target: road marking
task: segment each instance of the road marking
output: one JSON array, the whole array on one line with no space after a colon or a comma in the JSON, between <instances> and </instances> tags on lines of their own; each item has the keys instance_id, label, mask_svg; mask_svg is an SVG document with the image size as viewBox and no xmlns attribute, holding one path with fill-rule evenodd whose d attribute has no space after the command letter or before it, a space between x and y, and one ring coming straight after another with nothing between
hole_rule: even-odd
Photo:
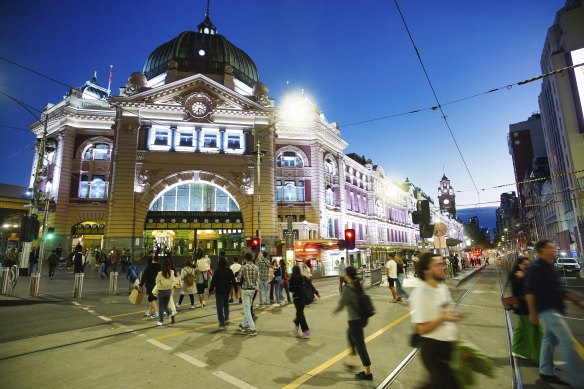
<instances>
[{"instance_id":1,"label":"road marking","mask_svg":"<svg viewBox=\"0 0 584 389\"><path fill-rule=\"evenodd\" d=\"M122 317L134 315L139 314L139 313L143 314L146 312L143 310L139 311L133 312L123 314L113 315L109 316L112 318Z\"/></svg>"},{"instance_id":2,"label":"road marking","mask_svg":"<svg viewBox=\"0 0 584 389\"><path fill-rule=\"evenodd\" d=\"M198 367L203 368L208 366L207 364L186 354L182 353L175 353L174 355Z\"/></svg>"},{"instance_id":3,"label":"road marking","mask_svg":"<svg viewBox=\"0 0 584 389\"><path fill-rule=\"evenodd\" d=\"M90 309L88 310L87 311L87 312L92 314L96 314L96 312Z\"/></svg>"},{"instance_id":4,"label":"road marking","mask_svg":"<svg viewBox=\"0 0 584 389\"><path fill-rule=\"evenodd\" d=\"M214 324L209 324L177 332L169 334L156 337L156 339L161 340L170 338L188 333L196 331L201 329L212 328L217 327L217 323L212 323ZM237 320L242 318L241 317L233 319L233 320Z\"/></svg>"},{"instance_id":5,"label":"road marking","mask_svg":"<svg viewBox=\"0 0 584 389\"><path fill-rule=\"evenodd\" d=\"M158 341L154 339L147 339L146 341L154 345L155 346L160 348L166 351L172 350L173 348Z\"/></svg>"},{"instance_id":6,"label":"road marking","mask_svg":"<svg viewBox=\"0 0 584 389\"><path fill-rule=\"evenodd\" d=\"M77 306L80 306L82 304L78 303L80 302L72 301L72 305L73 304Z\"/></svg>"},{"instance_id":7,"label":"road marking","mask_svg":"<svg viewBox=\"0 0 584 389\"><path fill-rule=\"evenodd\" d=\"M91 309L88 307L83 307L84 310L88 311Z\"/></svg>"},{"instance_id":8,"label":"road marking","mask_svg":"<svg viewBox=\"0 0 584 389\"><path fill-rule=\"evenodd\" d=\"M98 318L99 318L107 322L109 322L113 320L105 316L98 316Z\"/></svg>"},{"instance_id":9,"label":"road marking","mask_svg":"<svg viewBox=\"0 0 584 389\"><path fill-rule=\"evenodd\" d=\"M213 373L212 374L237 387L243 389L257 389L257 388L247 383L222 371L218 371Z\"/></svg>"},{"instance_id":10,"label":"road marking","mask_svg":"<svg viewBox=\"0 0 584 389\"><path fill-rule=\"evenodd\" d=\"M283 387L283 389L292 389L296 388L323 371L327 369L347 356L351 354L351 350L352 349L348 348L343 351L332 358L326 361L298 378L289 384ZM389 330L404 320L411 316L411 312L409 312L380 329L365 338L365 343L369 343L369 342L385 332Z\"/></svg>"}]
</instances>

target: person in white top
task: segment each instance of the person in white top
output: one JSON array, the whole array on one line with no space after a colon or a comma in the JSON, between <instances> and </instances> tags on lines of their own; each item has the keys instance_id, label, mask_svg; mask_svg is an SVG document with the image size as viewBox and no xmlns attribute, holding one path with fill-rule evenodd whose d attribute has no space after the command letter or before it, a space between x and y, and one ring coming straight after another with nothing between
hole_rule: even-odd
<instances>
[{"instance_id":1,"label":"person in white top","mask_svg":"<svg viewBox=\"0 0 584 389\"><path fill-rule=\"evenodd\" d=\"M460 387L454 376L450 363L454 341L458 338L456 322L461 320L461 316L454 308L454 304L447 286L442 282L445 278L444 262L441 256L430 253L425 253L420 256L416 266L416 274L424 282L411 293L410 306L412 313L412 323L414 324L416 333L420 336L421 351L423 364L430 374L430 384L424 387L441 388L451 388L455 389Z\"/></svg>"},{"instance_id":2,"label":"person in white top","mask_svg":"<svg viewBox=\"0 0 584 389\"><path fill-rule=\"evenodd\" d=\"M237 283L233 285L231 289L230 290L229 302L232 304L234 293L240 304L242 303L241 292L241 287L238 287L240 278L239 276L239 272L242 266L239 262L239 258L234 258L233 263L230 267L235 277Z\"/></svg>"},{"instance_id":3,"label":"person in white top","mask_svg":"<svg viewBox=\"0 0 584 389\"><path fill-rule=\"evenodd\" d=\"M385 265L389 288L391 292L393 299L389 302L395 303L401 300L401 299L397 292L396 288L396 284L398 279L397 270L397 263L394 258L394 254L390 254L387 259L386 266Z\"/></svg>"}]
</instances>

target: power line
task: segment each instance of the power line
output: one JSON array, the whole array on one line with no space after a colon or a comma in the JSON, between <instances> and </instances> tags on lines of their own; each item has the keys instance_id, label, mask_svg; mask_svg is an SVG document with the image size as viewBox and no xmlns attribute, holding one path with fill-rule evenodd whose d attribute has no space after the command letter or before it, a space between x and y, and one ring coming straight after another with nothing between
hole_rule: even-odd
<instances>
[{"instance_id":1,"label":"power line","mask_svg":"<svg viewBox=\"0 0 584 389\"><path fill-rule=\"evenodd\" d=\"M31 134L32 134L32 131L30 129L19 127L14 126L5 124L0 124L0 127L5 128L7 128L21 131L25 131Z\"/></svg>"},{"instance_id":2,"label":"power line","mask_svg":"<svg viewBox=\"0 0 584 389\"><path fill-rule=\"evenodd\" d=\"M34 70L30 68L13 61L4 57L0 56L0 60L2 60L16 66L33 73L41 77L42 77L59 84L71 89L76 89L76 87L74 87L44 74Z\"/></svg>"},{"instance_id":3,"label":"power line","mask_svg":"<svg viewBox=\"0 0 584 389\"><path fill-rule=\"evenodd\" d=\"M476 190L478 196L480 197L479 191L465 159L460 148L451 128L441 104L429 76L422 59L419 51L412 36L409 28L400 8L397 0L394 1L410 40L415 50L417 57L422 68L427 81L433 94L439 110L441 114L445 124L449 132L461 158L467 172Z\"/></svg>"}]
</instances>

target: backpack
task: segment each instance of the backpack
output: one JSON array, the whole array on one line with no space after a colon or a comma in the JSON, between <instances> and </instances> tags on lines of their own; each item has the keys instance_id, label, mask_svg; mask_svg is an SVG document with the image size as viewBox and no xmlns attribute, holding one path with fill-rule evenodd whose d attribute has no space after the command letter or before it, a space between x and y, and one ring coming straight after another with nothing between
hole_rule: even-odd
<instances>
[{"instance_id":1,"label":"backpack","mask_svg":"<svg viewBox=\"0 0 584 389\"><path fill-rule=\"evenodd\" d=\"M304 289L305 301L305 305L310 305L315 299L314 287L312 285L309 281L305 280L303 281L302 288Z\"/></svg>"},{"instance_id":2,"label":"backpack","mask_svg":"<svg viewBox=\"0 0 584 389\"><path fill-rule=\"evenodd\" d=\"M370 298L367 294L363 293L363 294L358 295L358 300L359 304L358 309L359 315L364 322L364 326L367 324L368 318L373 316L376 312L374 307Z\"/></svg>"},{"instance_id":3,"label":"backpack","mask_svg":"<svg viewBox=\"0 0 584 389\"><path fill-rule=\"evenodd\" d=\"M138 277L137 269L135 267L131 267L130 270L130 280L136 280Z\"/></svg>"},{"instance_id":4,"label":"backpack","mask_svg":"<svg viewBox=\"0 0 584 389\"><path fill-rule=\"evenodd\" d=\"M188 287L194 286L193 285L195 281L195 277L193 273L187 273L185 276L185 285Z\"/></svg>"}]
</instances>

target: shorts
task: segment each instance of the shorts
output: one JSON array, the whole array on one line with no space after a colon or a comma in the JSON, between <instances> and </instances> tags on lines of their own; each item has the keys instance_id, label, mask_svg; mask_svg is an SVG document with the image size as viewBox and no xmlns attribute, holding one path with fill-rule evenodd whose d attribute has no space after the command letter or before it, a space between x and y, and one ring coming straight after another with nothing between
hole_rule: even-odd
<instances>
[{"instance_id":1,"label":"shorts","mask_svg":"<svg viewBox=\"0 0 584 389\"><path fill-rule=\"evenodd\" d=\"M389 287L395 287L397 279L393 278L388 278Z\"/></svg>"},{"instance_id":2,"label":"shorts","mask_svg":"<svg viewBox=\"0 0 584 389\"><path fill-rule=\"evenodd\" d=\"M205 284L203 283L201 284L196 284L197 294L204 294L205 288Z\"/></svg>"},{"instance_id":3,"label":"shorts","mask_svg":"<svg viewBox=\"0 0 584 389\"><path fill-rule=\"evenodd\" d=\"M152 289L147 288L146 292L147 292L148 301L150 302L158 300L157 299L157 297L152 294L153 287Z\"/></svg>"}]
</instances>

